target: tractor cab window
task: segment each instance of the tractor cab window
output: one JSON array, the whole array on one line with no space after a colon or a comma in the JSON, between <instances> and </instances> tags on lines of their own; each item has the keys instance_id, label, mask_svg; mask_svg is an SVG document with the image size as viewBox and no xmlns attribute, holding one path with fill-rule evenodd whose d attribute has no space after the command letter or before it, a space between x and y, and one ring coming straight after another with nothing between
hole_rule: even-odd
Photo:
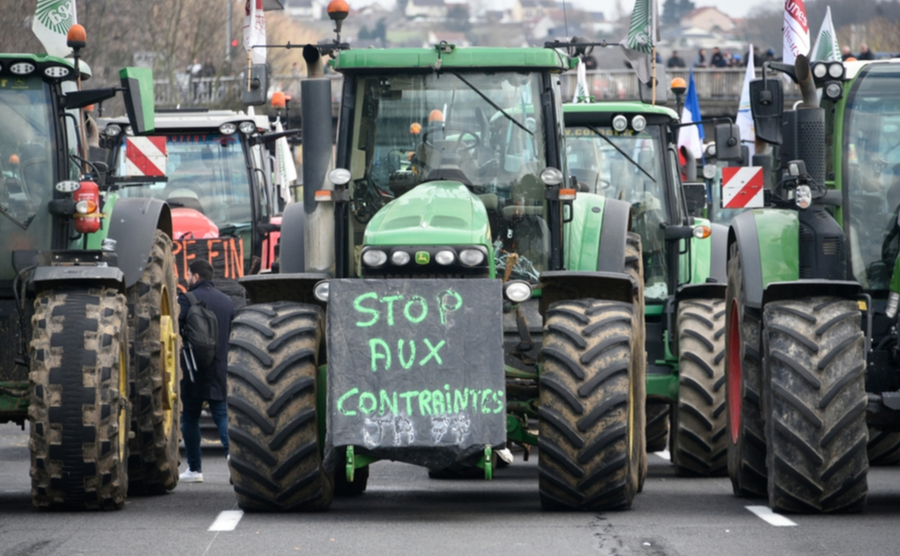
<instances>
[{"instance_id":1,"label":"tractor cab window","mask_svg":"<svg viewBox=\"0 0 900 556\"><path fill-rule=\"evenodd\" d=\"M351 207L354 243L359 245L366 224L381 207L424 183L436 181L460 182L484 202L490 220L496 263L503 269L509 254L517 252L519 261L512 272L516 277L536 281L539 273L546 268L549 246L544 189L539 177L546 164L547 131L540 107L541 75L534 73L498 72L489 74L445 71L391 76L358 76L352 142L349 148Z\"/></svg>"},{"instance_id":2,"label":"tractor cab window","mask_svg":"<svg viewBox=\"0 0 900 556\"><path fill-rule=\"evenodd\" d=\"M864 70L866 74L860 77L848 100L846 111L844 162L844 186L849 192L849 237L852 269L854 276L867 290L888 290L894 262L900 250L900 228L897 224L897 217L900 210L900 91L895 87L900 75L900 68L884 65L873 65Z\"/></svg>"},{"instance_id":3,"label":"tractor cab window","mask_svg":"<svg viewBox=\"0 0 900 556\"><path fill-rule=\"evenodd\" d=\"M668 294L664 234L660 224L668 222L669 211L665 189L666 177L663 165L666 155L658 126L648 126L640 132L629 129L619 133L608 127L580 126L566 127L567 158L570 173L578 179L580 187L596 194L630 203L633 209L633 228L642 238L645 285L645 299L650 300L664 300Z\"/></svg>"},{"instance_id":4,"label":"tractor cab window","mask_svg":"<svg viewBox=\"0 0 900 556\"><path fill-rule=\"evenodd\" d=\"M244 228L249 229L251 222L250 178L245 160L243 147L237 134L229 135L201 131L143 138L127 137L120 151L118 176L135 176L135 164L147 164L147 153L160 147L159 139L163 139L167 157L164 171L169 180L123 188L122 195L132 197L153 197L167 202L173 210L184 209L195 211L213 223L218 230L214 237L237 233Z\"/></svg>"},{"instance_id":5,"label":"tractor cab window","mask_svg":"<svg viewBox=\"0 0 900 556\"><path fill-rule=\"evenodd\" d=\"M14 221L21 227L29 226L41 206L46 213L46 204L52 194L55 177L54 167L56 159L54 149L55 138L53 130L51 98L48 85L36 76L21 77L7 77L0 80L0 173L0 214ZM6 229L7 220L0 228Z\"/></svg>"}]
</instances>

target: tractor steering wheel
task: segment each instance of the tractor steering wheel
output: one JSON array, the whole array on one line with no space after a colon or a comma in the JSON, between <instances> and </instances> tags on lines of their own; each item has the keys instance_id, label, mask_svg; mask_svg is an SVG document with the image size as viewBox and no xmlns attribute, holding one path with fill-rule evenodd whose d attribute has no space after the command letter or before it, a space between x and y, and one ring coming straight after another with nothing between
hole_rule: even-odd
<instances>
[{"instance_id":1,"label":"tractor steering wheel","mask_svg":"<svg viewBox=\"0 0 900 556\"><path fill-rule=\"evenodd\" d=\"M448 131L453 131L459 134L453 149L454 151L458 151L462 150L471 152L482 145L481 137L474 132L461 126L451 124L445 125L440 128L446 136ZM435 147L433 140L428 136L437 129L429 129L423 133L422 138L423 144L434 149ZM471 145L465 142L464 138L468 136L474 140Z\"/></svg>"}]
</instances>

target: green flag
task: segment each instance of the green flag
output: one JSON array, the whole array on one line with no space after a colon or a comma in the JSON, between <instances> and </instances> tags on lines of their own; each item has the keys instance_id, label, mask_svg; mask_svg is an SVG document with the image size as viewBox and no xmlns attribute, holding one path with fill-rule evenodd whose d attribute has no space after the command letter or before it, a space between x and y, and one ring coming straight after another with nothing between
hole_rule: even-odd
<instances>
[{"instance_id":1,"label":"green flag","mask_svg":"<svg viewBox=\"0 0 900 556\"><path fill-rule=\"evenodd\" d=\"M634 50L650 55L653 47L653 13L651 0L636 0L634 9L632 13L626 45L629 49Z\"/></svg>"},{"instance_id":2,"label":"green flag","mask_svg":"<svg viewBox=\"0 0 900 556\"><path fill-rule=\"evenodd\" d=\"M812 61L841 61L842 58L838 41L831 17L830 6L826 7L826 14L821 28L812 51Z\"/></svg>"},{"instance_id":3,"label":"green flag","mask_svg":"<svg viewBox=\"0 0 900 556\"><path fill-rule=\"evenodd\" d=\"M654 0L636 0L630 23L628 35L622 46L626 57L632 65L642 82L649 83L651 76L651 62L654 42L657 29L657 12Z\"/></svg>"}]
</instances>

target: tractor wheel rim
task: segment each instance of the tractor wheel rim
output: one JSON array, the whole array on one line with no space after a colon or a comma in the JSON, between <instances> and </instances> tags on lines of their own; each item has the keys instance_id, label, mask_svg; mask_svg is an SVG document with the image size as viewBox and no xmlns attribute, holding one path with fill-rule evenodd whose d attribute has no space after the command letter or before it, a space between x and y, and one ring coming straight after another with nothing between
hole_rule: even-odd
<instances>
[{"instance_id":1,"label":"tractor wheel rim","mask_svg":"<svg viewBox=\"0 0 900 556\"><path fill-rule=\"evenodd\" d=\"M727 340L728 358L728 375L727 388L729 419L732 442L736 445L740 436L741 420L741 398L742 380L741 343L740 322L738 304L736 300L732 304L729 320L729 335Z\"/></svg>"},{"instance_id":2,"label":"tractor wheel rim","mask_svg":"<svg viewBox=\"0 0 900 556\"><path fill-rule=\"evenodd\" d=\"M173 323L168 289L164 287L161 295L162 301L160 323L160 340L161 350L160 357L162 365L163 383L162 396L163 424L165 437L169 438L174 427L173 416L177 402L175 398L177 374L176 365L176 336Z\"/></svg>"}]
</instances>

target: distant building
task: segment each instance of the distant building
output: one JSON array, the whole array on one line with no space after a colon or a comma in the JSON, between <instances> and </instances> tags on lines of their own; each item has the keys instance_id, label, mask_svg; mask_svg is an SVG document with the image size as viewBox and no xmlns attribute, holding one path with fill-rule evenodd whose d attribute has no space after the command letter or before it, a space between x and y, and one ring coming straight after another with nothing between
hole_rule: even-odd
<instances>
[{"instance_id":1,"label":"distant building","mask_svg":"<svg viewBox=\"0 0 900 556\"><path fill-rule=\"evenodd\" d=\"M717 31L725 33L729 33L735 29L735 23L733 19L715 7L702 7L693 10L680 18L680 25L683 27L693 27L708 31Z\"/></svg>"},{"instance_id":2,"label":"distant building","mask_svg":"<svg viewBox=\"0 0 900 556\"><path fill-rule=\"evenodd\" d=\"M323 18L323 5L313 0L285 0L284 12L292 18L308 21L317 21Z\"/></svg>"},{"instance_id":3,"label":"distant building","mask_svg":"<svg viewBox=\"0 0 900 556\"><path fill-rule=\"evenodd\" d=\"M410 18L443 19L447 16L447 7L443 0L408 0L404 13L406 17Z\"/></svg>"},{"instance_id":4,"label":"distant building","mask_svg":"<svg viewBox=\"0 0 900 556\"><path fill-rule=\"evenodd\" d=\"M555 0L514 0L512 7L509 10L511 21L518 22L536 21L548 15L550 11L558 9Z\"/></svg>"}]
</instances>

